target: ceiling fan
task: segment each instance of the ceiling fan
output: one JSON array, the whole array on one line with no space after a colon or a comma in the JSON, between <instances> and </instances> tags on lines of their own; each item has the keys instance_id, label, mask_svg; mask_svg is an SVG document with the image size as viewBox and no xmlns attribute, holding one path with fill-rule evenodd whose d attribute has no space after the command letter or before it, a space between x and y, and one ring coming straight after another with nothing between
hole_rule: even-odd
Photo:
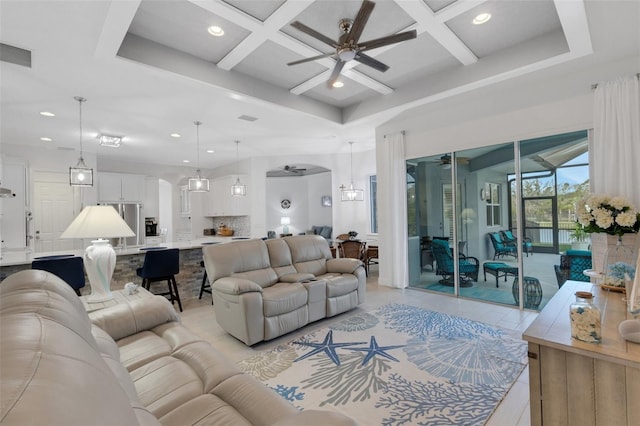
<instances>
[{"instance_id":1,"label":"ceiling fan","mask_svg":"<svg viewBox=\"0 0 640 426\"><path fill-rule=\"evenodd\" d=\"M412 30L363 42L358 41L376 3L369 0L364 0L354 21L346 18L340 20L338 24L342 33L337 42L330 38L297 21L290 23L293 27L335 48L334 52L324 54L288 63L289 66L317 60L327 57L333 57L337 61L327 84L330 89L336 82L346 62L354 60L382 72L388 70L389 66L362 52L415 38L417 34L416 30Z\"/></svg>"},{"instance_id":2,"label":"ceiling fan","mask_svg":"<svg viewBox=\"0 0 640 426\"><path fill-rule=\"evenodd\" d=\"M451 167L452 159L451 155L447 154L443 154L438 160L434 160L434 162L441 166L445 168L449 168ZM469 158L463 157L456 157L456 160L457 164L468 164L469 162Z\"/></svg>"},{"instance_id":3,"label":"ceiling fan","mask_svg":"<svg viewBox=\"0 0 640 426\"><path fill-rule=\"evenodd\" d=\"M301 174L303 173L308 169L304 168L299 168L294 165L286 165L283 167L283 171L286 173Z\"/></svg>"}]
</instances>

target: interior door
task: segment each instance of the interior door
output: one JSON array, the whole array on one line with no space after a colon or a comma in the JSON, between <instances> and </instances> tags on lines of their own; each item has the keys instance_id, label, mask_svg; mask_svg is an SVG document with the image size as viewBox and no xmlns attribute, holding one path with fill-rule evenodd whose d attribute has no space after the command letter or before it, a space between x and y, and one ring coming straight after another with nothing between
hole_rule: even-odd
<instances>
[{"instance_id":1,"label":"interior door","mask_svg":"<svg viewBox=\"0 0 640 426\"><path fill-rule=\"evenodd\" d=\"M74 239L69 239L60 240L60 236L72 221L74 217L74 195L73 188L69 186L68 182L34 182L34 206L33 213L35 246L34 247L35 252L44 252L66 250L72 250L74 247Z\"/></svg>"}]
</instances>

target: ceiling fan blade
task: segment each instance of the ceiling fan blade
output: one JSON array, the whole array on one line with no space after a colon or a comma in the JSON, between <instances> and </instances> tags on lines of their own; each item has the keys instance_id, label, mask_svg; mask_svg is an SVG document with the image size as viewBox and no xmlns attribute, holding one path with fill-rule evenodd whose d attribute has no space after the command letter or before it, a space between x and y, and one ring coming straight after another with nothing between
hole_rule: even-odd
<instances>
[{"instance_id":1,"label":"ceiling fan blade","mask_svg":"<svg viewBox=\"0 0 640 426\"><path fill-rule=\"evenodd\" d=\"M308 62L313 61L324 58L329 57L336 54L334 53L336 52L330 52L332 53L328 53L319 55L312 57L299 60L288 63L287 65L292 66L290 65L295 65Z\"/></svg>"},{"instance_id":2,"label":"ceiling fan blade","mask_svg":"<svg viewBox=\"0 0 640 426\"><path fill-rule=\"evenodd\" d=\"M417 34L416 30L412 30L410 31L404 32L380 38L367 41L366 42L358 43L358 50L363 51L381 47L392 44L416 38Z\"/></svg>"},{"instance_id":3,"label":"ceiling fan blade","mask_svg":"<svg viewBox=\"0 0 640 426\"><path fill-rule=\"evenodd\" d=\"M329 88L333 88L333 84L337 81L340 75L340 73L343 67L344 67L345 61L338 59L330 77L328 81L327 80L327 85Z\"/></svg>"},{"instance_id":4,"label":"ceiling fan blade","mask_svg":"<svg viewBox=\"0 0 640 426\"><path fill-rule=\"evenodd\" d=\"M364 0L357 15L352 25L347 38L346 41L356 43L361 35L376 3L368 0Z\"/></svg>"},{"instance_id":5,"label":"ceiling fan blade","mask_svg":"<svg viewBox=\"0 0 640 426\"><path fill-rule=\"evenodd\" d=\"M305 25L298 21L293 21L290 25L295 28L323 42L335 48L338 46L337 42L313 29Z\"/></svg>"},{"instance_id":6,"label":"ceiling fan blade","mask_svg":"<svg viewBox=\"0 0 640 426\"><path fill-rule=\"evenodd\" d=\"M386 72L389 68L389 66L359 51L353 59L365 65L367 65L381 72Z\"/></svg>"}]
</instances>

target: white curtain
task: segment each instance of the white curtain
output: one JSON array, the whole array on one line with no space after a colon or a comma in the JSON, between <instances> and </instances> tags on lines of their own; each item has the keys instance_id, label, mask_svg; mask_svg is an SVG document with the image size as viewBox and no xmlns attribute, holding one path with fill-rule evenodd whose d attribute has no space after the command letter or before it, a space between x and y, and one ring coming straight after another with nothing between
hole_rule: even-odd
<instances>
[{"instance_id":1,"label":"white curtain","mask_svg":"<svg viewBox=\"0 0 640 426\"><path fill-rule=\"evenodd\" d=\"M405 151L404 131L386 136L383 141L378 141L376 145L376 165L378 200L381 202L390 204L378 209L379 231L378 241L380 254L379 275L379 284L396 288L404 288L408 286L408 266L407 207Z\"/></svg>"},{"instance_id":2,"label":"white curtain","mask_svg":"<svg viewBox=\"0 0 640 426\"><path fill-rule=\"evenodd\" d=\"M640 208L640 87L637 75L603 83L599 83L594 93L594 126L593 143L590 149L591 177L591 190L595 193L624 196L635 204L636 208Z\"/></svg>"}]
</instances>

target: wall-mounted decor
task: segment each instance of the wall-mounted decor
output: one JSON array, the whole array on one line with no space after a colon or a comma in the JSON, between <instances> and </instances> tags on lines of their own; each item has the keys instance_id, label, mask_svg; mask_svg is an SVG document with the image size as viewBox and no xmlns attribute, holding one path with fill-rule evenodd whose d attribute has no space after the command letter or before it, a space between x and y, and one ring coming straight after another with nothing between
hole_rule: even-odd
<instances>
[{"instance_id":1,"label":"wall-mounted decor","mask_svg":"<svg viewBox=\"0 0 640 426\"><path fill-rule=\"evenodd\" d=\"M281 207L284 209L288 209L291 205L291 204L290 200L286 199L283 199L281 202Z\"/></svg>"},{"instance_id":2,"label":"wall-mounted decor","mask_svg":"<svg viewBox=\"0 0 640 426\"><path fill-rule=\"evenodd\" d=\"M332 205L332 200L331 196L327 195L325 195L321 197L321 205L324 207L331 207Z\"/></svg>"}]
</instances>

